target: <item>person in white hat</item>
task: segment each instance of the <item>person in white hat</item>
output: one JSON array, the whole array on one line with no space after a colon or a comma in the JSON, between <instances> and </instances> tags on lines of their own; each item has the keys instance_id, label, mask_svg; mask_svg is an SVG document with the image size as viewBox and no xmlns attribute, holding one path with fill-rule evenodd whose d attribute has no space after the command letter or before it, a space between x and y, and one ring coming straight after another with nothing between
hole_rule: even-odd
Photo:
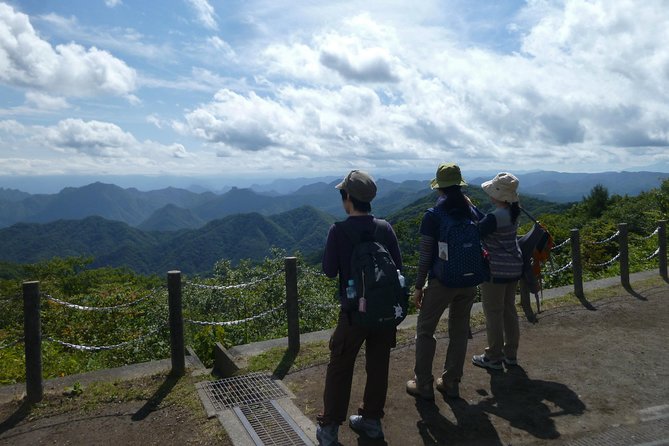
<instances>
[{"instance_id":1,"label":"person in white hat","mask_svg":"<svg viewBox=\"0 0 669 446\"><path fill-rule=\"evenodd\" d=\"M492 179L481 184L482 189L486 192L495 206L495 210L484 217L480 222L479 226L482 242L489 254L490 280L480 285L482 302L486 323L486 330L488 346L483 354L474 355L472 359L473 364L487 369L500 370L505 365L510 366L517 365L517 353L519 341L519 327L515 301L516 288L522 273L523 264L522 255L517 240L518 218L520 213L519 198L517 191L519 183L518 178L508 172L500 172Z\"/></svg>"}]
</instances>

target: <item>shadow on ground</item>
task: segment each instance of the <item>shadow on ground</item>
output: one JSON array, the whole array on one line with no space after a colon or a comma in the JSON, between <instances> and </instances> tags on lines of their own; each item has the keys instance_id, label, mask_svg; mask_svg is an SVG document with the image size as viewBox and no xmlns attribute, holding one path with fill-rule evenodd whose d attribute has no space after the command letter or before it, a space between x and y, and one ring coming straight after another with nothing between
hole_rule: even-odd
<instances>
[{"instance_id":1,"label":"shadow on ground","mask_svg":"<svg viewBox=\"0 0 669 446\"><path fill-rule=\"evenodd\" d=\"M570 415L582 415L585 411L586 407L577 394L564 384L548 381L531 379L523 368L518 365L502 371L488 371L490 378L490 396L484 388L477 391L480 395L487 397L476 405L483 412L495 415L508 421L511 426L525 431L537 438L544 439L557 439L560 435L556 428L554 418L559 416Z\"/></svg>"}]
</instances>

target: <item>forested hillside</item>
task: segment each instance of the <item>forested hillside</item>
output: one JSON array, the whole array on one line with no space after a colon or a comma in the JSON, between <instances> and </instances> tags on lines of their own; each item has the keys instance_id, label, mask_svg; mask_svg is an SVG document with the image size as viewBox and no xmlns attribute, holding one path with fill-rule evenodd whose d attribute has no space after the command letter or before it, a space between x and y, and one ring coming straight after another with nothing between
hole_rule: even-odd
<instances>
[{"instance_id":1,"label":"forested hillside","mask_svg":"<svg viewBox=\"0 0 669 446\"><path fill-rule=\"evenodd\" d=\"M274 246L290 252L314 252L322 246L325 235L334 217L310 207L303 207L268 217L255 213L235 215L212 221L199 229L166 232L156 231L143 231L120 222L107 220L100 217L89 217L82 220L62 220L48 224L22 223L0 230L0 261L23 263L33 263L57 257L93 257L92 267L126 267L138 273L147 274L161 274L170 269L202 273L210 271L218 260L224 258L236 263L243 259L262 260Z\"/></svg>"}]
</instances>

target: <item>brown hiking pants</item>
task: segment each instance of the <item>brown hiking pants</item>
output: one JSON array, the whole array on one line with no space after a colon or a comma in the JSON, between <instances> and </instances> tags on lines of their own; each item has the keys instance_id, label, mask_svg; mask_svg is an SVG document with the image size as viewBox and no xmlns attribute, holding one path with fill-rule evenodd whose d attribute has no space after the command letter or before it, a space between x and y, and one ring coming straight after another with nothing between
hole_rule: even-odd
<instances>
[{"instance_id":1,"label":"brown hiking pants","mask_svg":"<svg viewBox=\"0 0 669 446\"><path fill-rule=\"evenodd\" d=\"M338 323L330 339L330 358L325 379L324 402L324 409L322 414L317 417L320 425L335 424L339 425L346 420L350 397L355 361L363 342L365 343L366 373L366 380L363 401L357 412L365 418L378 419L383 418L388 384L390 349L396 345L396 328L372 329L352 325L348 314L340 312Z\"/></svg>"},{"instance_id":2,"label":"brown hiking pants","mask_svg":"<svg viewBox=\"0 0 669 446\"><path fill-rule=\"evenodd\" d=\"M486 320L486 329L488 346L485 350L486 357L493 361L499 361L505 357L516 359L519 342L519 325L517 311L515 305L515 297L518 280L507 283L499 283L485 282L480 285L482 300L482 304Z\"/></svg>"},{"instance_id":3,"label":"brown hiking pants","mask_svg":"<svg viewBox=\"0 0 669 446\"><path fill-rule=\"evenodd\" d=\"M462 376L468 342L470 314L477 287L457 288L445 287L437 278L431 278L425 290L416 328L416 348L414 372L418 386L431 387L434 379L432 372L433 361L436 349L436 341L434 334L440 319L445 310L449 307L448 328L449 335L447 352L445 362L441 376L446 383L459 382Z\"/></svg>"}]
</instances>

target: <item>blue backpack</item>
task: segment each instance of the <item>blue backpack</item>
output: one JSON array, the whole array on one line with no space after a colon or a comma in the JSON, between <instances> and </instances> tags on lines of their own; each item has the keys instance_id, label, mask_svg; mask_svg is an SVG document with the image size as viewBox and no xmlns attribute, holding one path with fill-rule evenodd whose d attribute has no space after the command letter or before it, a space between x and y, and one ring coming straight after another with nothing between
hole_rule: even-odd
<instances>
[{"instance_id":1,"label":"blue backpack","mask_svg":"<svg viewBox=\"0 0 669 446\"><path fill-rule=\"evenodd\" d=\"M438 245L438 251L435 255L432 270L433 275L445 286L453 288L471 287L476 286L489 279L490 275L485 251L482 246L477 222L473 221L470 215L462 215L448 212L439 205L431 209L440 221Z\"/></svg>"}]
</instances>

